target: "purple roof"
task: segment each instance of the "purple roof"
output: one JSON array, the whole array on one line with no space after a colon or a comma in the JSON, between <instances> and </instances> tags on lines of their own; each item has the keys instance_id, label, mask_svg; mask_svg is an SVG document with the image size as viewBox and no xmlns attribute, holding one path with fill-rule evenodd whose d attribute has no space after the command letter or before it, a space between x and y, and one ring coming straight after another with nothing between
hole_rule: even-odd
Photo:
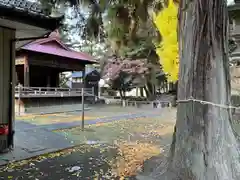
<instances>
[{"instance_id":1,"label":"purple roof","mask_svg":"<svg viewBox=\"0 0 240 180\"><path fill-rule=\"evenodd\" d=\"M47 54L49 54L62 57L84 61L88 61L90 63L97 63L97 61L95 61L93 57L85 53L75 51L68 48L60 41L58 37L51 37L40 40L37 40L30 43L20 48L23 50L31 51L36 52Z\"/></svg>"},{"instance_id":2,"label":"purple roof","mask_svg":"<svg viewBox=\"0 0 240 180\"><path fill-rule=\"evenodd\" d=\"M48 54L64 57L70 58L73 59L81 60L85 61L89 61L93 63L97 63L96 62L90 55L84 53L73 51L67 51L67 50L54 47L47 46L34 44L30 44L32 45L27 45L22 47L21 49L27 50L30 51L38 52Z\"/></svg>"}]
</instances>

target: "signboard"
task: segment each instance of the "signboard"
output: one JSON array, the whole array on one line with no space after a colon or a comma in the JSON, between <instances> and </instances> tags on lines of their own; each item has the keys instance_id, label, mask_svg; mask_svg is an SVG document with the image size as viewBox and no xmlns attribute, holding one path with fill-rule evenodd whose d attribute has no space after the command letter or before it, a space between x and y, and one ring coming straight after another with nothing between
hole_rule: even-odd
<instances>
[{"instance_id":1,"label":"signboard","mask_svg":"<svg viewBox=\"0 0 240 180\"><path fill-rule=\"evenodd\" d=\"M23 57L18 57L17 59L16 57L15 64L18 65L23 65L25 61L25 58Z\"/></svg>"}]
</instances>

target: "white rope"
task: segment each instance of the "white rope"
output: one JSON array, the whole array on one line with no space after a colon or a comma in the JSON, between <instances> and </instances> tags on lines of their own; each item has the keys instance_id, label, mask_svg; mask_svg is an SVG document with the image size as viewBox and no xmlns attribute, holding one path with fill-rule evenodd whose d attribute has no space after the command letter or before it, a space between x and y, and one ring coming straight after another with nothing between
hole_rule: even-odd
<instances>
[{"instance_id":1,"label":"white rope","mask_svg":"<svg viewBox=\"0 0 240 180\"><path fill-rule=\"evenodd\" d=\"M229 109L240 109L240 107L234 106L230 106L221 104L217 104L215 103L202 100L195 99L191 97L189 99L183 100L177 100L178 103L183 103L194 102L198 102L202 104L206 104L222 108Z\"/></svg>"}]
</instances>

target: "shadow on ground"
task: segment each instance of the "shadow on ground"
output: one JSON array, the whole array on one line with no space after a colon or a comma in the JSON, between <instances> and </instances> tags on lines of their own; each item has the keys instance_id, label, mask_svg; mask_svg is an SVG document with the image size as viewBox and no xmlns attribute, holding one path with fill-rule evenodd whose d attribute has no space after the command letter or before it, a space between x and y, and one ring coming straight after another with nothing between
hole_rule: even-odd
<instances>
[{"instance_id":1,"label":"shadow on ground","mask_svg":"<svg viewBox=\"0 0 240 180\"><path fill-rule=\"evenodd\" d=\"M112 167L111 163L114 163L114 159L117 154L117 150L108 146L102 145L97 147L91 146L83 146L70 150L63 155L61 154L58 155L54 154L46 156L42 156L39 158L33 159L29 162L25 164L21 162L10 164L1 168L1 179L21 179L46 180L44 179L53 180L62 180L69 179L73 180L78 179L89 179L91 180L96 178L101 179L118 179L111 171Z\"/></svg>"}]
</instances>

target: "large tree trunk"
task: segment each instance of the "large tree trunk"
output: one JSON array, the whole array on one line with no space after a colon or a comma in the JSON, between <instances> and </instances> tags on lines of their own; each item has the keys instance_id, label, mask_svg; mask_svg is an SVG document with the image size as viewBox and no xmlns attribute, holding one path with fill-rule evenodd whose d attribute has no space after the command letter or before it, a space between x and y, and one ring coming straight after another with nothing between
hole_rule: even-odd
<instances>
[{"instance_id":1,"label":"large tree trunk","mask_svg":"<svg viewBox=\"0 0 240 180\"><path fill-rule=\"evenodd\" d=\"M212 103L216 104L230 105L230 87L228 57L228 49L227 45L228 41L228 21L226 4L225 0L181 0L179 18L179 42L180 70L178 86L178 98L179 102L178 107L176 127L171 149L169 166L167 171L161 178L165 177L168 180L240 180L240 170L238 146L230 123L231 117L231 113L229 109L213 105ZM182 101L191 98L206 101L211 103L207 104L203 104L197 101Z\"/></svg>"}]
</instances>

